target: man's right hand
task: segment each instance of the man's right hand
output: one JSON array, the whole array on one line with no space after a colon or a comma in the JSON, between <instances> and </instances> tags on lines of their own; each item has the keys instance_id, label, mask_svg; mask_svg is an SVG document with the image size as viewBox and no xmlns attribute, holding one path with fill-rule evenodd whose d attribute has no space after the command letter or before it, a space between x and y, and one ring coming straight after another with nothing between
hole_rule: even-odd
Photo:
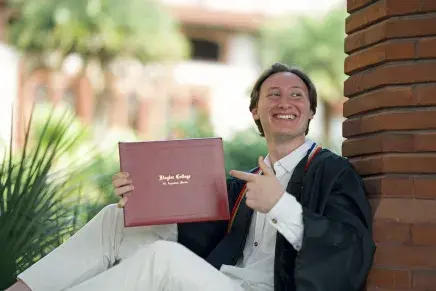
<instances>
[{"instance_id":1,"label":"man's right hand","mask_svg":"<svg viewBox=\"0 0 436 291\"><path fill-rule=\"evenodd\" d=\"M112 183L115 189L115 194L121 198L119 202L118 203L118 207L122 208L124 207L129 195L132 191L134 188L132 182L133 181L129 178L129 174L125 172L121 172L116 174L112 177Z\"/></svg>"}]
</instances>

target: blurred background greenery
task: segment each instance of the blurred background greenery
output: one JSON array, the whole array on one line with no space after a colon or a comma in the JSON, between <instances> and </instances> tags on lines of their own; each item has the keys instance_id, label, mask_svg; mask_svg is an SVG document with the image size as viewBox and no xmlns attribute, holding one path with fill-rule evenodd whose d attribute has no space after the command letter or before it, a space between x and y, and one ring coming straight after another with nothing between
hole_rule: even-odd
<instances>
[{"instance_id":1,"label":"blurred background greenery","mask_svg":"<svg viewBox=\"0 0 436 291\"><path fill-rule=\"evenodd\" d=\"M318 117L311 125L309 137L340 153L344 72L343 67L345 55L343 51L345 8L343 1L312 0L308 6L288 5L288 1L254 1L247 5L246 1L205 1L201 4L184 1L120 0L0 0L0 45L0 60L5 66L0 67L0 78L4 92L1 118L3 127L0 131L3 151L1 155L0 182L0 290L14 283L16 275L48 253L73 234L106 205L116 201L111 184L111 176L119 171L117 141L208 137L223 136L226 169L248 170L256 166L256 157L267 154L265 142L257 133L248 111L249 91L259 72L272 63L278 61L302 67L315 81L320 95ZM273 7L276 3L276 11L265 12Z\"/></svg>"}]
</instances>

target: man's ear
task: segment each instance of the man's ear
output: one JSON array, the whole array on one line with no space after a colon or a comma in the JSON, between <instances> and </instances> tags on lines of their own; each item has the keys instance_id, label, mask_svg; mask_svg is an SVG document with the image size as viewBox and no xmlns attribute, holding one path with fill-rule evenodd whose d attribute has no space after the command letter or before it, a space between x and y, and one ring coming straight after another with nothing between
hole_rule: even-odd
<instances>
[{"instance_id":1,"label":"man's ear","mask_svg":"<svg viewBox=\"0 0 436 291\"><path fill-rule=\"evenodd\" d=\"M315 114L312 110L310 110L309 115L309 119L313 119Z\"/></svg>"},{"instance_id":2,"label":"man's ear","mask_svg":"<svg viewBox=\"0 0 436 291\"><path fill-rule=\"evenodd\" d=\"M251 112L254 120L259 120L260 118L258 114L258 109L256 108L254 108Z\"/></svg>"}]
</instances>

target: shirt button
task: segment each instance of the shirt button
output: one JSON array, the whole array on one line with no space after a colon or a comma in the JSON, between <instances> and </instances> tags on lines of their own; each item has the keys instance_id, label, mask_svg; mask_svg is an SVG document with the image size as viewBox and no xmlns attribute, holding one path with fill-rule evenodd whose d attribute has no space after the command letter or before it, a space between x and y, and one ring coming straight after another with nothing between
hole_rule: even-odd
<instances>
[{"instance_id":1,"label":"shirt button","mask_svg":"<svg viewBox=\"0 0 436 291\"><path fill-rule=\"evenodd\" d=\"M257 247L258 246L258 242L254 242L254 246Z\"/></svg>"},{"instance_id":2,"label":"shirt button","mask_svg":"<svg viewBox=\"0 0 436 291\"><path fill-rule=\"evenodd\" d=\"M276 224L277 223L277 219L273 218L272 221L272 223Z\"/></svg>"}]
</instances>

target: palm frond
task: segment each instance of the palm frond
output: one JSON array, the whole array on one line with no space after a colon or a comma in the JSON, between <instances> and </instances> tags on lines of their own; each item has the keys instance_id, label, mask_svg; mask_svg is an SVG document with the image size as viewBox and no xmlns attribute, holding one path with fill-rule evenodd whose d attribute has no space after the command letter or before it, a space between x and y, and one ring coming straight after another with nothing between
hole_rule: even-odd
<instances>
[{"instance_id":1,"label":"palm frond","mask_svg":"<svg viewBox=\"0 0 436 291\"><path fill-rule=\"evenodd\" d=\"M36 141L31 141L30 134L33 116L32 113L23 147L20 153L15 153L11 141L9 152L5 157L0 167L0 258L0 289L6 288L14 282L17 275L58 246L67 238L78 229L80 221L77 217L79 210L80 187L71 185L69 179L74 176L74 168L64 169L62 175L51 176L57 162L77 140L78 136L71 136L66 134L72 120L66 114L64 119L54 121L48 118Z\"/></svg>"}]
</instances>

